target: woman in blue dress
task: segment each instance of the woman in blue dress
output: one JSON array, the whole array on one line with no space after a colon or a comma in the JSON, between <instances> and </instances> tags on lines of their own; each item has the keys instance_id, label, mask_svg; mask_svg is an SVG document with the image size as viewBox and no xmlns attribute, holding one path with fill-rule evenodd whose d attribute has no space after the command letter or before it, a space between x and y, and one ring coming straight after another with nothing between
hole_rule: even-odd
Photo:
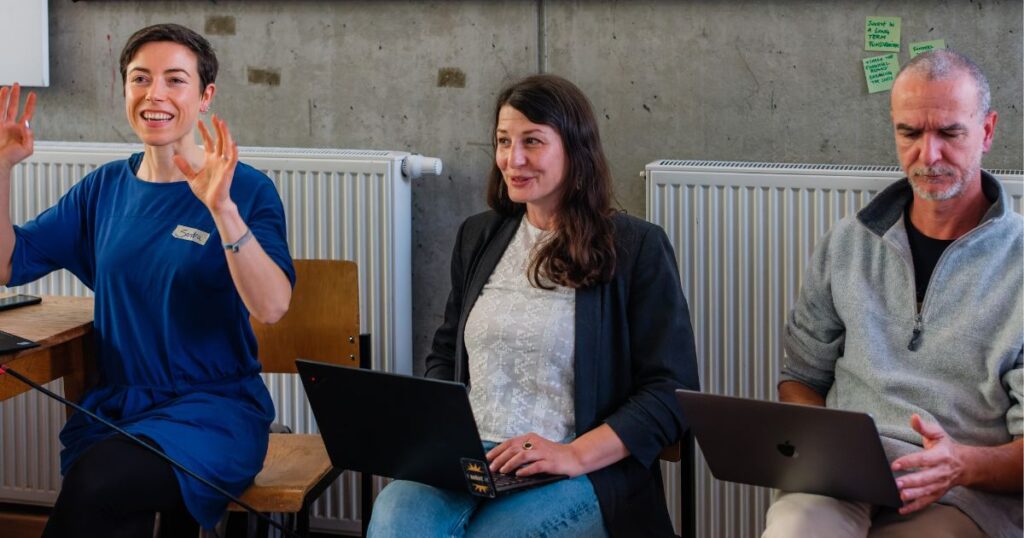
<instances>
[{"instance_id":1,"label":"woman in blue dress","mask_svg":"<svg viewBox=\"0 0 1024 538\"><path fill-rule=\"evenodd\" d=\"M238 150L224 121L211 117L216 141L198 117L208 111L216 91L217 58L206 39L185 27L164 23L139 30L127 42L120 61L128 123L144 145L144 152L99 167L74 186L54 205L23 226L12 226L8 212L0 209L0 282L12 286L31 282L56 269L68 269L95 292L94 332L97 342L100 383L83 397L82 405L154 445L195 472L235 494L241 494L261 468L274 409L261 377L249 316L268 324L282 318L288 307L295 276L287 246L282 203L270 178L237 160ZM71 417L61 433L63 486L43 536L151 536L158 511L163 536L196 535L196 525L213 528L226 507L226 498L80 412ZM19 118L19 87L0 89L0 207L8 208L12 167L32 153L35 96L31 93ZM204 146L196 143L197 125Z\"/></svg>"}]
</instances>

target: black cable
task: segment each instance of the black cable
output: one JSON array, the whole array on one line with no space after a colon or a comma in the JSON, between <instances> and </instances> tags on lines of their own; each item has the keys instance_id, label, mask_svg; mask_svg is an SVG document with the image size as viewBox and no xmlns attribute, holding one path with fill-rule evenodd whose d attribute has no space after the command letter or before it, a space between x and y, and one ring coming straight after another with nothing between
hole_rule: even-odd
<instances>
[{"instance_id":1,"label":"black cable","mask_svg":"<svg viewBox=\"0 0 1024 538\"><path fill-rule=\"evenodd\" d=\"M134 442L160 457L169 463L222 495L251 513L257 516L272 526L289 536L299 538L297 533L286 528L269 517L220 487L195 473L166 454L125 430L79 405L49 390L5 365L0 365L0 375L9 374L34 389L94 419L130 439Z\"/></svg>"}]
</instances>

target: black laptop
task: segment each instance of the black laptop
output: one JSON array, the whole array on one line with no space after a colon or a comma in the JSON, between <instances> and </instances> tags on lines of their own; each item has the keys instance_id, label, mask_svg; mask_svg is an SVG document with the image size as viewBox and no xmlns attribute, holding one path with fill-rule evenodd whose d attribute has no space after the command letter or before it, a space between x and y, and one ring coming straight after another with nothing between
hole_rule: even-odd
<instances>
[{"instance_id":1,"label":"black laptop","mask_svg":"<svg viewBox=\"0 0 1024 538\"><path fill-rule=\"evenodd\" d=\"M34 348L39 346L39 344L35 342L0 330L0 354L4 354L17 352L26 349Z\"/></svg>"},{"instance_id":2,"label":"black laptop","mask_svg":"<svg viewBox=\"0 0 1024 538\"><path fill-rule=\"evenodd\" d=\"M443 488L468 491L481 497L490 497L559 480L566 477L558 475L533 475L529 477L517 477L513 474L491 473L471 409L466 388L463 384L339 366L298 359L296 365L331 461L335 467L419 482Z\"/></svg>"},{"instance_id":3,"label":"black laptop","mask_svg":"<svg viewBox=\"0 0 1024 538\"><path fill-rule=\"evenodd\" d=\"M788 492L804 492L892 507L902 506L897 486L872 418L866 414L826 408L723 396L679 389L676 393L677 398L712 473L719 480L776 488Z\"/></svg>"}]
</instances>

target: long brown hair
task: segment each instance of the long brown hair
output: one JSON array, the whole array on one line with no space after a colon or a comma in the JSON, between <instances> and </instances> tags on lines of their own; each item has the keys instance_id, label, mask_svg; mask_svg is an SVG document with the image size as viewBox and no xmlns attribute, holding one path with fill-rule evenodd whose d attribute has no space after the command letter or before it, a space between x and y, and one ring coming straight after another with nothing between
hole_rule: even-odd
<instances>
[{"instance_id":1,"label":"long brown hair","mask_svg":"<svg viewBox=\"0 0 1024 538\"><path fill-rule=\"evenodd\" d=\"M498 115L502 107L509 105L534 123L550 126L560 135L567 162L560 202L555 216L553 235L535 250L531 259L528 275L533 286L548 288L541 283L541 276L556 284L572 288L582 288L609 281L613 275L616 259L614 236L611 174L601 145L598 126L589 101L580 89L566 79L553 75L544 74L527 77L508 86L498 96L495 108L495 127L491 134L497 151L496 135ZM495 161L489 174L487 199L489 206L500 214L507 216L523 215L525 204L514 202L509 198L502 174Z\"/></svg>"}]
</instances>

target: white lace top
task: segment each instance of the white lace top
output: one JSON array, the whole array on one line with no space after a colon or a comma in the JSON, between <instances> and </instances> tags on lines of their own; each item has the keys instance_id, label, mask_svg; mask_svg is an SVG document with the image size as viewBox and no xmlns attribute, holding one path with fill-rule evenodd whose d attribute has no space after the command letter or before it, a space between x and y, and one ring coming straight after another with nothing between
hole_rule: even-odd
<instances>
[{"instance_id":1,"label":"white lace top","mask_svg":"<svg viewBox=\"0 0 1024 538\"><path fill-rule=\"evenodd\" d=\"M566 441L574 437L574 371L575 293L574 289L557 286L553 291L532 287L527 276L531 251L549 233L532 226L524 215L521 225L483 289L467 319L464 338L469 360L470 400L482 440L498 442L533 431L553 441Z\"/></svg>"}]
</instances>

